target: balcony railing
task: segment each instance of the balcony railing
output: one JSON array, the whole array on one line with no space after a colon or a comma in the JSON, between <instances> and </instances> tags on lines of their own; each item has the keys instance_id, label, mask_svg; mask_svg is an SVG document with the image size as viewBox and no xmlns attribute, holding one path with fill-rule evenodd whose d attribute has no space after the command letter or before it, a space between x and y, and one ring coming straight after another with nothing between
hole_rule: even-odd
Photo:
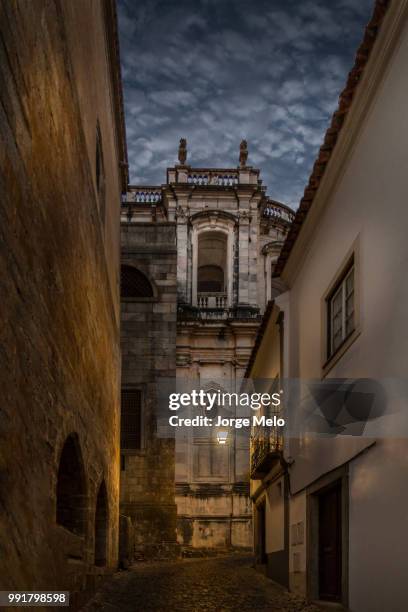
<instances>
[{"instance_id":1,"label":"balcony railing","mask_svg":"<svg viewBox=\"0 0 408 612\"><path fill-rule=\"evenodd\" d=\"M247 306L240 306L229 308L226 305L226 299L225 301L225 306L210 306L210 304L204 302L202 306L192 306L188 304L179 304L178 309L178 316L179 320L187 321L208 320L228 320L232 321L236 320L245 321L259 321L262 319L258 308ZM222 303L219 299L218 304Z\"/></svg>"},{"instance_id":2,"label":"balcony railing","mask_svg":"<svg viewBox=\"0 0 408 612\"><path fill-rule=\"evenodd\" d=\"M251 438L251 479L261 479L265 477L277 461L280 460L283 448L283 436L274 428L268 431L261 429L262 433L256 432Z\"/></svg>"},{"instance_id":3,"label":"balcony railing","mask_svg":"<svg viewBox=\"0 0 408 612\"><path fill-rule=\"evenodd\" d=\"M227 294L220 292L207 292L203 293L197 293L197 302L199 310L208 309L225 309L227 306Z\"/></svg>"},{"instance_id":4,"label":"balcony railing","mask_svg":"<svg viewBox=\"0 0 408 612\"><path fill-rule=\"evenodd\" d=\"M269 204L267 204L263 211L263 217L270 219L283 221L287 223L291 223L294 219L295 213L284 208Z\"/></svg>"},{"instance_id":5,"label":"balcony railing","mask_svg":"<svg viewBox=\"0 0 408 612\"><path fill-rule=\"evenodd\" d=\"M162 194L160 189L154 188L142 188L139 190L131 192L131 201L138 203L156 203L161 202L162 198Z\"/></svg>"},{"instance_id":6,"label":"balcony railing","mask_svg":"<svg viewBox=\"0 0 408 612\"><path fill-rule=\"evenodd\" d=\"M234 171L223 172L199 171L195 171L188 174L188 184L199 185L208 185L219 186L232 187L238 185L238 172Z\"/></svg>"}]
</instances>

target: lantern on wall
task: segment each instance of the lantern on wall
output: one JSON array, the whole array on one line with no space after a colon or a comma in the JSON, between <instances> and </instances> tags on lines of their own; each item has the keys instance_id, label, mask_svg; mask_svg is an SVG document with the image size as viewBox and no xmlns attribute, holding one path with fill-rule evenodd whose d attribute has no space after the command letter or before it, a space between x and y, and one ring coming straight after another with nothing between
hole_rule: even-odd
<instances>
[{"instance_id":1,"label":"lantern on wall","mask_svg":"<svg viewBox=\"0 0 408 612\"><path fill-rule=\"evenodd\" d=\"M222 430L224 431L218 431L217 434L217 438L218 444L222 445L226 445L228 441L228 431L226 430Z\"/></svg>"}]
</instances>

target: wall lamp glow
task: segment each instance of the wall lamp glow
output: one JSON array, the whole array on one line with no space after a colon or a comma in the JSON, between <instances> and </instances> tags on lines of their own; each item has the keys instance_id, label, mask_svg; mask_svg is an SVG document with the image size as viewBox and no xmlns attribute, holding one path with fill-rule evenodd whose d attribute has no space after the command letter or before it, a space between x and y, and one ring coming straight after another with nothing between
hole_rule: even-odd
<instances>
[{"instance_id":1,"label":"wall lamp glow","mask_svg":"<svg viewBox=\"0 0 408 612\"><path fill-rule=\"evenodd\" d=\"M228 437L228 431L221 431L217 432L217 440L220 445L224 445L227 443Z\"/></svg>"}]
</instances>

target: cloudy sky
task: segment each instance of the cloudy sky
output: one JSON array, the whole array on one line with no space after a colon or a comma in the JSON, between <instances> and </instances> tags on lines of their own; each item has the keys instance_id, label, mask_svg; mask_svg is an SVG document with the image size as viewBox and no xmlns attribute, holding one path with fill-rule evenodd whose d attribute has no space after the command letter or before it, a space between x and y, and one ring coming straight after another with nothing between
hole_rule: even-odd
<instances>
[{"instance_id":1,"label":"cloudy sky","mask_svg":"<svg viewBox=\"0 0 408 612\"><path fill-rule=\"evenodd\" d=\"M186 137L188 145L188 163L197 167L237 167L240 139L247 138L249 150L248 164L261 168L261 176L271 197L297 207L323 135L354 59L355 53L373 6L373 0L201 0L119 0L118 8L128 147L131 183L148 185L164 183L166 167L176 164L179 138Z\"/></svg>"}]
</instances>

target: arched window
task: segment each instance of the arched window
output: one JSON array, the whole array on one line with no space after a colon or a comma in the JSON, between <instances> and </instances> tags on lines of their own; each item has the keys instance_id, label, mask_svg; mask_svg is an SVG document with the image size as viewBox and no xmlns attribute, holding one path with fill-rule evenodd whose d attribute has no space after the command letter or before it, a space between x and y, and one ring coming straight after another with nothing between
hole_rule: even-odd
<instances>
[{"instance_id":1,"label":"arched window","mask_svg":"<svg viewBox=\"0 0 408 612\"><path fill-rule=\"evenodd\" d=\"M95 539L94 543L95 547L94 554L94 562L96 566L105 566L107 562L108 529L108 500L105 482L102 480L97 496L95 514Z\"/></svg>"},{"instance_id":2,"label":"arched window","mask_svg":"<svg viewBox=\"0 0 408 612\"><path fill-rule=\"evenodd\" d=\"M152 298L154 294L151 284L145 275L133 266L123 265L121 267L121 298Z\"/></svg>"},{"instance_id":3,"label":"arched window","mask_svg":"<svg viewBox=\"0 0 408 612\"><path fill-rule=\"evenodd\" d=\"M218 293L223 292L224 288L224 271L222 267L215 265L206 265L198 267L198 293Z\"/></svg>"},{"instance_id":4,"label":"arched window","mask_svg":"<svg viewBox=\"0 0 408 612\"><path fill-rule=\"evenodd\" d=\"M199 236L198 243L197 291L199 293L222 293L226 291L227 243L227 237L224 233L215 231L216 232L206 232Z\"/></svg>"},{"instance_id":5,"label":"arched window","mask_svg":"<svg viewBox=\"0 0 408 612\"><path fill-rule=\"evenodd\" d=\"M86 487L85 474L81 451L77 434L71 434L66 440L62 450L59 465L57 480L57 496L56 519L57 523L72 532L81 535L85 534L86 516Z\"/></svg>"}]
</instances>

